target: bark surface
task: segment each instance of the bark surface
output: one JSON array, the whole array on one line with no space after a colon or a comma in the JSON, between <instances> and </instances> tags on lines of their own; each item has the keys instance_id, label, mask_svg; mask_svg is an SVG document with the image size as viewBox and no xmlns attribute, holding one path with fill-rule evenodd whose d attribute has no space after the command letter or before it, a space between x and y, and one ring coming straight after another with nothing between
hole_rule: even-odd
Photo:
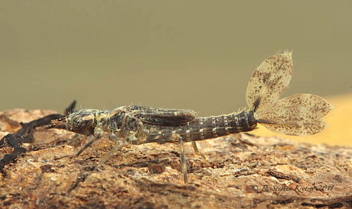
<instances>
[{"instance_id":1,"label":"bark surface","mask_svg":"<svg viewBox=\"0 0 352 209\"><path fill-rule=\"evenodd\" d=\"M113 145L106 137L86 150L78 158L71 158L89 139L81 135L75 143L68 145L67 141L73 137L74 133L61 129L35 130L33 142L21 144L28 150L13 163L5 166L0 183L0 207L5 208L198 208L268 208L327 207L331 208L352 207L352 148L348 147L309 144L295 142L284 138L254 136L243 134L239 137L234 135L198 142L200 151L207 157L206 161L194 154L191 144L186 144L186 152L190 183L185 185L180 171L179 144L161 144L153 143L123 148L121 152L110 158L105 165L95 171L91 170ZM49 111L28 111L17 109L9 111L0 112L0 139L9 133L15 133L21 126L19 122L27 122L54 113ZM0 159L12 152L12 148L5 146L0 149Z\"/></svg>"}]
</instances>

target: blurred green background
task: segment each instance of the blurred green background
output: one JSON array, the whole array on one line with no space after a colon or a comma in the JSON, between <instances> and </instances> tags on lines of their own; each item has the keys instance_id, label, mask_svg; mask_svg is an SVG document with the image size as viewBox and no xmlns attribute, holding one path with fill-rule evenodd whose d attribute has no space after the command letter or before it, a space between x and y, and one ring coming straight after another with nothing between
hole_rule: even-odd
<instances>
[{"instance_id":1,"label":"blurred green background","mask_svg":"<svg viewBox=\"0 0 352 209\"><path fill-rule=\"evenodd\" d=\"M285 50L293 50L294 74L289 87L285 92L285 96L297 93L311 93L326 96L352 92L352 1L304 0L286 1L282 0L258 1L190 1L186 0L170 1L94 1L90 0L60 1L49 1L0 1L0 8L0 77L0 91L1 95L0 110L17 108L36 109L51 109L61 112L76 98L79 108L113 109L118 106L133 104L171 108L193 109L202 116L226 113L246 107L245 94L247 83L254 70L265 58Z\"/></svg>"}]
</instances>

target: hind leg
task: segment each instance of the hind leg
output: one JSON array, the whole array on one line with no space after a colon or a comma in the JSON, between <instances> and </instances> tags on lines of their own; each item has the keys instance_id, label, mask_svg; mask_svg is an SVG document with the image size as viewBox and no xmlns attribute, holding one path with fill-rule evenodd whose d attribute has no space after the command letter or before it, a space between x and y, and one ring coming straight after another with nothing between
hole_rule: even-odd
<instances>
[{"instance_id":1,"label":"hind leg","mask_svg":"<svg viewBox=\"0 0 352 209\"><path fill-rule=\"evenodd\" d=\"M184 178L184 182L187 183L188 183L187 167L186 158L185 154L184 143L182 139L182 137L180 137L180 154L181 170L182 174L183 172Z\"/></svg>"},{"instance_id":2,"label":"hind leg","mask_svg":"<svg viewBox=\"0 0 352 209\"><path fill-rule=\"evenodd\" d=\"M192 146L195 152L195 154L200 155L204 161L205 160L207 159L199 150L195 141L192 141Z\"/></svg>"}]
</instances>

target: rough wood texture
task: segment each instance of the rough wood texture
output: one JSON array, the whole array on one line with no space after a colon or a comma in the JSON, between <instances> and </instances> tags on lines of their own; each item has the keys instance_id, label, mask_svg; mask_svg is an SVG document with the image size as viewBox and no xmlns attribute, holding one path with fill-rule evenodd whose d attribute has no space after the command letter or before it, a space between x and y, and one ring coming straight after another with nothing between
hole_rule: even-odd
<instances>
[{"instance_id":1,"label":"rough wood texture","mask_svg":"<svg viewBox=\"0 0 352 209\"><path fill-rule=\"evenodd\" d=\"M241 142L234 136L219 138L198 143L201 151L208 159L203 161L201 157L194 155L190 144L186 148L190 184L184 184L180 168L178 144L146 144L123 149L120 154L112 158L101 168L94 172L90 170L110 148L111 143L106 139L88 149L77 158L70 159L87 141L86 137L80 136L79 141L71 146L65 143L75 134L64 130L52 129L53 130L37 131L34 135L35 142L21 145L29 150L14 163L5 167L0 184L0 207L5 208L152 208L258 208L267 208L328 207L333 208L352 207L352 148L335 146L304 144L276 137L260 137L241 134ZM8 133L13 133L21 127L18 122L36 119L53 112L39 111L26 111L18 109L0 113L0 139ZM10 147L2 147L0 154L0 158L12 151Z\"/></svg>"}]
</instances>

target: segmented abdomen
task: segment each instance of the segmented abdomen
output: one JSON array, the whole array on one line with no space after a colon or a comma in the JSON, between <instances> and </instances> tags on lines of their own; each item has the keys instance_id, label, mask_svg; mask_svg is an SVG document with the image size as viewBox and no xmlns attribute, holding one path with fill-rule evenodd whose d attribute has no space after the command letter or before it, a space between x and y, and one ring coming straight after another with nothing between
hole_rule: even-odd
<instances>
[{"instance_id":1,"label":"segmented abdomen","mask_svg":"<svg viewBox=\"0 0 352 209\"><path fill-rule=\"evenodd\" d=\"M196 141L214 138L227 135L234 133L238 133L243 132L250 131L256 128L257 123L255 119L252 111L244 111L238 114L232 114L216 116L205 117L201 117L197 118L183 126L165 126L145 125L145 130L147 130L146 139L143 143L156 142L179 142L179 136L181 136L184 142Z\"/></svg>"}]
</instances>

